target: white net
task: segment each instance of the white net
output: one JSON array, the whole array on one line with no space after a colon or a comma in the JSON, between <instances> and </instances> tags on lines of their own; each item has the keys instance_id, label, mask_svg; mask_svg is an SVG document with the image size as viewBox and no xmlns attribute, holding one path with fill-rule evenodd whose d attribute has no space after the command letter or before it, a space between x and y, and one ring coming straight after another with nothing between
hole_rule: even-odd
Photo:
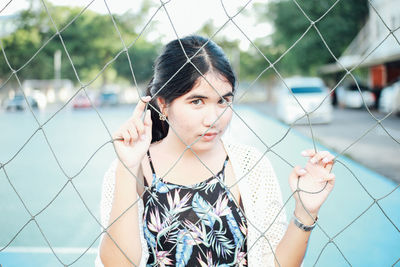
<instances>
[{"instance_id":1,"label":"white net","mask_svg":"<svg viewBox=\"0 0 400 267\"><path fill-rule=\"evenodd\" d=\"M0 167L18 199L30 217L11 239L7 241L0 251L5 251L28 225L34 224L40 232L48 247L62 266L69 266L77 263L82 256L89 251L103 233L107 233L119 249L118 244L106 231L113 223L121 217L123 213L105 229L100 221L83 197L75 184L74 178L78 176L101 149L113 142L109 128L86 91L89 86L101 76L105 69L119 57L126 56L132 76L132 80L136 87L139 88L135 76L134 68L135 60L130 58L128 51L135 47L136 42L159 12L164 12L167 17L176 38L181 38L175 27L168 10L169 1L160 1L159 5L134 41L126 45L106 0L104 3L123 47L113 59L106 63L91 81L84 83L81 79L63 37L63 32L95 1L93 0L72 20L61 29L55 22L45 1L41 2L56 32L50 39L46 41L36 53L24 64L16 69L10 63L2 42L0 42L3 55L11 72L7 79L3 82L0 88L4 87L11 79L15 78L22 92L22 84L18 74L31 63L41 51L52 39L59 38L63 49L69 61L80 87L70 99L46 121L42 123L29 104L29 110L36 122L35 130L18 151L6 162L0 163ZM74 175L68 175L61 161L55 152L48 138L48 132L43 128L81 92L85 93L102 124L108 133L110 140L98 147L88 159L81 170ZM38 212L34 213L14 185L13 180L7 172L7 165L11 163L23 149L39 132L43 134L47 144L56 162L66 179L64 184L54 197ZM60 253L51 243L38 220L42 212L49 208L70 184L82 204L98 226L104 229L77 258L70 262L66 262L60 257ZM299 105L303 110L304 114L300 119L306 118L312 137L312 142L316 151L317 147L313 133L313 127L310 117L322 104L346 77L351 77L357 85L359 93L363 96L353 72L383 44L387 38L394 38L400 47L399 41L394 33L400 28L390 28L387 23L378 12L371 0L369 4L374 12L378 15L388 32L384 39L373 49L366 54L353 68L346 68L334 54L318 28L318 23L333 10L340 0L331 5L322 16L313 21L297 1L293 0L295 4L309 22L309 26L297 41L276 60L272 61L265 55L246 33L246 29L240 26L236 21L236 17L243 12L250 6L252 1L248 1L235 13L229 13L223 1L219 2L226 15L226 21L210 37L210 41L214 38L228 25L234 26L265 61L267 66L257 77L242 94L235 98L235 103L239 103L246 94L250 94L253 86L266 71L272 70L279 79L284 83L284 79L276 67L279 61L288 53L306 36L309 31L316 31L326 49L345 73L337 85L333 87L322 102L313 111L307 111L301 104L286 84L285 85ZM330 243L334 246L348 265L352 266L351 257L342 251L340 244L336 241L338 236L365 214L369 209L376 206L399 234L399 228L382 207L381 202L399 188L398 184L392 191L375 198L363 184L361 179L344 163L338 159L367 134L377 127L381 127L397 146L400 142L381 124L391 113L380 119L373 115L363 99L367 111L376 123L367 130L336 156L335 161L347 168L354 178L371 199L371 204L343 228L335 234L330 234L323 225L317 222L318 227L326 237L328 241L324 244L314 264L316 266L320 257ZM274 147L284 139L291 129L295 122L290 127L280 140L272 145L268 145L246 122L244 118L229 104L226 109L231 109L236 116L263 145L264 149L262 156L254 166L268 153L273 153L289 167L294 167L292 163L274 151ZM181 68L190 63L218 94L220 94L191 61L192 58L187 56L187 62ZM308 192L299 188L285 200L281 212L296 192L303 192L314 194L319 192ZM179 161L186 150L191 150L192 144L185 144L187 147L177 161ZM394 267L400 260L399 255L392 255L396 259L393 263ZM214 175L213 171L197 157L202 164ZM1 12L13 1L11 0L2 7ZM260 238L265 238L265 232L259 231ZM171 130L184 142L175 130L170 126ZM151 104L150 106L153 112L158 112ZM171 166L167 173L173 169L176 163ZM29 102L24 93L25 101ZM152 97L157 97L157 91ZM239 179L246 179L245 175ZM182 45L182 51L186 54ZM138 203L134 202L130 207ZM120 249L125 256L124 250ZM151 191L146 191L151 195ZM131 264L135 265L130 259Z\"/></svg>"}]
</instances>

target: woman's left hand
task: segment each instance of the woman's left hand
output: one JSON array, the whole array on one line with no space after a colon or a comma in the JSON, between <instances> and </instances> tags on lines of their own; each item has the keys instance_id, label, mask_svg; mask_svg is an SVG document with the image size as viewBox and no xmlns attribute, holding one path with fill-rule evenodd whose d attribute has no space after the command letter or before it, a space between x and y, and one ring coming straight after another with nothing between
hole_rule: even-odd
<instances>
[{"instance_id":1,"label":"woman's left hand","mask_svg":"<svg viewBox=\"0 0 400 267\"><path fill-rule=\"evenodd\" d=\"M299 166L295 166L289 177L289 183L293 193L298 188L307 192L298 191L300 192L294 194L296 201L296 209L295 213L302 213L302 217L306 214L312 215L315 219L321 206L327 198L334 186L335 180L335 175L330 172L333 166L333 162L334 156L327 151L320 151L316 153L313 149L310 149L303 151L302 155L309 158L304 169ZM308 192L319 192L317 193L306 193ZM300 194L301 201L300 202L299 195Z\"/></svg>"}]
</instances>

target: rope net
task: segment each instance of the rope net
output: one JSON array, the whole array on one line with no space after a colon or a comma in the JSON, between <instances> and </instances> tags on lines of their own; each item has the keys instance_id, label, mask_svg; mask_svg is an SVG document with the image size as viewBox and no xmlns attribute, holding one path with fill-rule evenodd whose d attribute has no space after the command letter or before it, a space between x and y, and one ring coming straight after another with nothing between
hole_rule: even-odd
<instances>
[{"instance_id":1,"label":"rope net","mask_svg":"<svg viewBox=\"0 0 400 267\"><path fill-rule=\"evenodd\" d=\"M98 111L87 91L88 87L104 72L108 65L112 64L118 57L126 57L135 87L139 89L133 69L136 60L130 58L128 51L134 47L137 41L148 27L156 15L160 12L165 13L176 38L181 38L175 27L168 10L169 1L160 1L157 8L133 42L126 44L106 0L103 1L120 40L122 48L114 58L105 64L93 79L86 83L82 81L76 68L63 37L63 33L94 1L85 6L78 15L62 28L56 24L45 1L41 0L41 3L54 28L55 32L28 61L17 69L9 63L7 54L0 39L1 50L11 73L0 87L3 88L12 78L16 80L32 115L36 123L36 129L17 152L7 161L0 164L0 168L5 175L7 181L30 218L25 223L5 245L1 248L0 252L5 251L28 225L32 224L36 226L47 245L57 259L61 266L69 266L75 264L98 240L102 234L107 234L114 243L133 265L137 266L124 252L117 243L107 231L127 210L136 205L137 201L135 202L106 227L102 225L81 194L76 185L74 179L83 172L85 168L95 155L106 146L114 142L110 131L105 121ZM294 167L288 160L274 151L274 147L284 139L297 121L306 118L312 137L313 147L317 150L310 117L339 85L348 76L352 78L356 84L359 92L362 96L361 90L353 72L388 38L394 38L400 47L399 41L394 33L400 28L391 29L376 9L373 2L369 1L371 8L378 15L388 32L384 39L354 67L350 69L346 68L333 53L318 28L318 23L341 1L338 0L320 17L313 22L296 0L292 0L297 7L309 22L309 26L296 42L275 61L271 61L248 36L245 31L236 21L236 17L247 9L252 1L248 1L235 13L228 13L225 2L221 0L220 4L226 15L226 21L209 37L211 41L223 29L229 25L233 25L265 61L267 66L248 87L241 96L235 97L234 103L240 103L246 94L251 94L253 86L265 71L272 70L284 84L303 111L304 115L291 124L286 133L276 143L269 145L253 130L233 107L233 103L228 103L224 112L229 109L239 118L265 147L262 156L257 163L268 153L273 153L289 167ZM330 91L319 105L313 111L307 111L286 84L282 76L276 67L277 63L303 39L309 31L315 31L330 54L346 73L341 79ZM99 119L109 135L109 140L99 147L88 159L82 168L74 175L68 175L64 167L49 141L48 134L44 127L80 93L82 92L86 95ZM30 64L45 46L54 38L58 38L74 72L79 88L67 102L48 119L42 124L32 109L22 87L19 73ZM38 219L41 214L52 205L70 183L80 201L97 225L103 229L91 243L84 252L71 262L64 262L52 245ZM13 180L7 173L7 167L33 138L39 132L43 135L50 150L59 168L65 177L64 184L47 205L38 212L34 213L29 209L27 204L14 185ZM330 243L334 246L348 265L352 266L351 260L341 249L337 241L337 237L354 223L375 205L400 234L399 228L384 210L380 202L389 196L398 189L399 184L390 192L378 198L374 197L345 163L338 159L364 136L377 127L381 127L385 132L395 143L399 144L398 140L392 136L382 123L393 111L380 119L376 118L371 111L363 98L364 105L369 115L374 119L375 124L342 151L336 155L335 162L344 166L367 194L371 200L371 204L351 222L334 235L328 233L324 226L317 222L317 226L326 237L328 241L324 244L314 264L315 266L323 252ZM169 173L187 150L192 150L193 153L211 174L218 177L196 154L191 148L208 130L192 144L185 144L186 148L165 175ZM188 59L184 65L191 64L220 97L219 93L193 63L186 53L181 43L182 49ZM319 192L309 192L299 188L285 200L280 212L282 212L295 193L301 192L315 194ZM269 242L264 231L257 229L259 233L259 239L264 238ZM170 128L184 144L184 141L170 124ZM2 8L1 13L13 1L11 0ZM160 112L150 104L151 112ZM163 86L152 97L154 98L165 87ZM155 266L161 265L162 259L161 257ZM145 191L152 195L148 187L145 187ZM393 266L399 262L400 258L393 262ZM186 230L190 234L189 229L181 223ZM132 180L137 178L132 172ZM224 186L229 192L231 187ZM246 175L237 180L246 179ZM235 203L239 207L238 201L234 199ZM276 214L275 221L280 214ZM248 223L253 223L246 218ZM206 45L204 44L198 52ZM153 199L158 202L157 197ZM253 248L249 246L248 251ZM214 122L218 120L222 113ZM205 252L201 251L205 257Z\"/></svg>"}]
</instances>

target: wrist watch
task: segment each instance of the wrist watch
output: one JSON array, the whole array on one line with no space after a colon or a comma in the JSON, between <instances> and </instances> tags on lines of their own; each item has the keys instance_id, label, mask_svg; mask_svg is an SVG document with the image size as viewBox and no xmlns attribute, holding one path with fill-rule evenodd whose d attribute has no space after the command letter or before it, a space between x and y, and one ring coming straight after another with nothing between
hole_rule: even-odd
<instances>
[{"instance_id":1,"label":"wrist watch","mask_svg":"<svg viewBox=\"0 0 400 267\"><path fill-rule=\"evenodd\" d=\"M292 216L295 225L302 230L307 232L312 230L316 225L316 221L318 220L318 215L316 218L313 224L311 225L307 225L303 224L293 213L293 218Z\"/></svg>"}]
</instances>

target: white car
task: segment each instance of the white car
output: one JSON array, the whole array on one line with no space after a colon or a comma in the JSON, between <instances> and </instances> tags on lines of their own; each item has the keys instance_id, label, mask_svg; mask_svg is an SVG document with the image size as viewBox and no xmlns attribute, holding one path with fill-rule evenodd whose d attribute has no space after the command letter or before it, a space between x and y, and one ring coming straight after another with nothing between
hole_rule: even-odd
<instances>
[{"instance_id":1,"label":"white car","mask_svg":"<svg viewBox=\"0 0 400 267\"><path fill-rule=\"evenodd\" d=\"M389 113L393 111L393 115L394 114L400 115L400 80L398 80L398 81L389 86L384 88L381 93L379 101L379 111L385 113Z\"/></svg>"},{"instance_id":2,"label":"white car","mask_svg":"<svg viewBox=\"0 0 400 267\"><path fill-rule=\"evenodd\" d=\"M362 108L366 106L370 107L374 106L375 102L375 96L366 86L359 82L358 83L359 86L357 87L357 84L352 80L348 79L347 82L341 84L335 89L339 106L343 107L352 108ZM361 89L358 91L358 87ZM365 100L365 105L364 103Z\"/></svg>"},{"instance_id":3,"label":"white car","mask_svg":"<svg viewBox=\"0 0 400 267\"><path fill-rule=\"evenodd\" d=\"M309 124L301 105L306 112L312 112L310 115L310 119L311 123L330 123L332 120L332 106L328 89L322 80L317 77L293 77L284 79L287 86L281 81L278 89L277 114L278 118L287 124L291 124L296 121L296 124ZM305 116L301 119L298 119L303 116Z\"/></svg>"}]
</instances>

